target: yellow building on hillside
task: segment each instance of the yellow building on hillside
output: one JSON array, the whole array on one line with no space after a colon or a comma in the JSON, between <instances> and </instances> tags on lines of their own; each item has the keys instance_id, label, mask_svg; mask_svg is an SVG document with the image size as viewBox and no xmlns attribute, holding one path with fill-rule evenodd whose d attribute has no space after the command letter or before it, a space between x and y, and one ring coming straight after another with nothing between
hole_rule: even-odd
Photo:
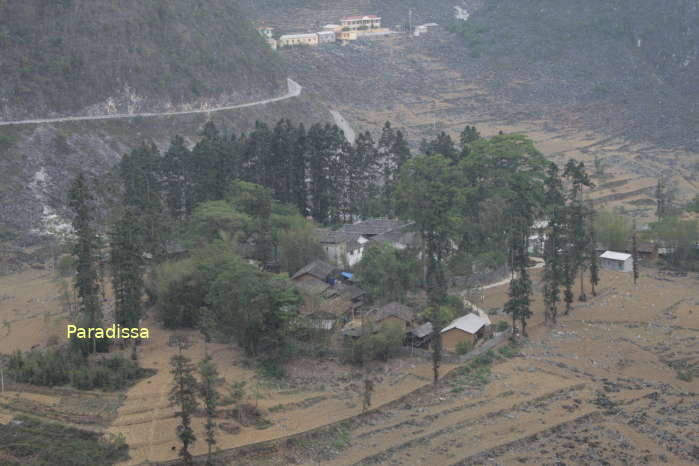
<instances>
[{"instance_id":1,"label":"yellow building on hillside","mask_svg":"<svg viewBox=\"0 0 699 466\"><path fill-rule=\"evenodd\" d=\"M314 46L318 45L319 41L318 34L314 33L304 33L302 34L291 34L283 35L279 38L278 43L279 48L285 47L302 46Z\"/></svg>"},{"instance_id":2,"label":"yellow building on hillside","mask_svg":"<svg viewBox=\"0 0 699 466\"><path fill-rule=\"evenodd\" d=\"M364 30L377 29L381 28L381 17L374 15L365 15L363 16L351 16L345 17L341 19L341 27L345 30Z\"/></svg>"}]
</instances>

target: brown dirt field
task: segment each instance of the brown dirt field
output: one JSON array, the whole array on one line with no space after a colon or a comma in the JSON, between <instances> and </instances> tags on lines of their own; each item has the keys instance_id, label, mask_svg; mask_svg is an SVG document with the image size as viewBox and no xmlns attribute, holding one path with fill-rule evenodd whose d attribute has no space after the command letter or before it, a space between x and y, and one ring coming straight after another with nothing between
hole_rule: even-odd
<instances>
[{"instance_id":1,"label":"brown dirt field","mask_svg":"<svg viewBox=\"0 0 699 466\"><path fill-rule=\"evenodd\" d=\"M65 337L67 313L63 311L60 302L61 287L60 282L51 271L28 269L19 273L4 276L0 276L0 324L4 325L0 329L0 353L7 353L18 350L28 350L36 345L45 346L49 337L54 336L58 341ZM9 322L9 330L3 322Z\"/></svg>"},{"instance_id":2,"label":"brown dirt field","mask_svg":"<svg viewBox=\"0 0 699 466\"><path fill-rule=\"evenodd\" d=\"M306 431L356 415L361 411L361 402L355 386L348 376L351 370L332 361L295 361L289 369L291 378L304 380L305 384L293 389L274 385L258 378L254 371L241 366L243 354L229 345L208 344L208 350L213 356L221 375L227 382L246 380L248 402L255 404L253 387L259 382L261 386L258 404L272 425L262 430L252 427L242 427L239 434L228 434L219 430L217 448L226 449L262 441L271 440ZM174 409L169 406L168 395L172 382L168 362L177 350L168 346L167 341L172 332L158 328L151 320L145 324L151 329L151 340L139 348L139 360L142 366L159 370L156 375L137 384L129 390L116 418L109 428L109 432L124 435L130 447L131 460L125 464L138 464L145 461L162 461L176 458L177 452L171 449L177 445ZM431 381L431 367L426 361L401 359L376 369L376 377L383 380L376 387L373 403L379 405L392 401ZM200 335L195 332L177 332L189 336L194 345L185 353L196 362L204 356L204 345ZM194 424L196 434L200 439L204 438L203 417L195 417ZM206 453L206 443L199 440L191 451L194 455Z\"/></svg>"},{"instance_id":3,"label":"brown dirt field","mask_svg":"<svg viewBox=\"0 0 699 466\"><path fill-rule=\"evenodd\" d=\"M439 391L418 396L401 406L391 406L360 422L351 429L347 446L338 445L320 455L297 449L294 459L299 464L327 464L346 465L389 464L393 465L434 464L695 464L699 463L699 411L697 383L679 380L672 364L681 360L699 372L699 277L668 278L649 269L644 272L637 287L632 284L632 275L604 270L597 297L576 305L568 316L561 315L558 324L552 328L543 325L543 310L539 295L534 301L534 316L529 327L530 338L516 358L494 364L488 386L452 393L448 376ZM506 301L506 285L486 290L484 308L499 308ZM533 270L534 281L539 280L540 270ZM286 461L267 463L263 461L258 464L292 464Z\"/></svg>"}]
</instances>

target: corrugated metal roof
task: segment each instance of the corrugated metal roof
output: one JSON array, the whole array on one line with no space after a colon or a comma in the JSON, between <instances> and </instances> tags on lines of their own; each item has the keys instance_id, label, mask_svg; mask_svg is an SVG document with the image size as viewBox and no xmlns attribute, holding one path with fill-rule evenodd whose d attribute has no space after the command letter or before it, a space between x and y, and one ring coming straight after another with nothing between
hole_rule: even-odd
<instances>
[{"instance_id":1,"label":"corrugated metal roof","mask_svg":"<svg viewBox=\"0 0 699 466\"><path fill-rule=\"evenodd\" d=\"M468 314L458 318L453 321L446 327L442 331L442 333L446 332L452 329L456 328L468 333L473 334L477 332L486 325L486 321L477 315L473 314Z\"/></svg>"},{"instance_id":2,"label":"corrugated metal roof","mask_svg":"<svg viewBox=\"0 0 699 466\"><path fill-rule=\"evenodd\" d=\"M610 251L605 251L599 258L606 259L622 261L625 261L632 257L631 254L624 253L620 252Z\"/></svg>"}]
</instances>

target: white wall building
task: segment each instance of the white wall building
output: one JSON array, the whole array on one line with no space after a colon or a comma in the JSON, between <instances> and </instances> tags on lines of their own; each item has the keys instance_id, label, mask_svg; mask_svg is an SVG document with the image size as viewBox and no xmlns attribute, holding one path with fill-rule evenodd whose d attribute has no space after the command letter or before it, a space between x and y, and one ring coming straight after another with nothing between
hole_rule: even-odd
<instances>
[{"instance_id":1,"label":"white wall building","mask_svg":"<svg viewBox=\"0 0 699 466\"><path fill-rule=\"evenodd\" d=\"M600 266L607 269L625 272L633 272L633 258L631 254L611 251L607 251L600 256Z\"/></svg>"}]
</instances>

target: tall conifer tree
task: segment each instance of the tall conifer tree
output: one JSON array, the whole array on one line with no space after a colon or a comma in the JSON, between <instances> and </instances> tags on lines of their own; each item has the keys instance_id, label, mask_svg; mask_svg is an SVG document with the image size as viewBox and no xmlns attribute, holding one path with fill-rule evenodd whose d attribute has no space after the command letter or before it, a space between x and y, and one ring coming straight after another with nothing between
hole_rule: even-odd
<instances>
[{"instance_id":1,"label":"tall conifer tree","mask_svg":"<svg viewBox=\"0 0 699 466\"><path fill-rule=\"evenodd\" d=\"M80 173L73 182L69 191L69 206L73 214L72 225L76 238L73 248L73 254L77 259L75 287L79 300L80 326L85 327L97 327L101 324L102 316L98 275L96 265L98 259L96 247L97 237L93 224L94 219L91 205L93 198L84 175ZM84 352L96 351L97 343L94 339L82 348Z\"/></svg>"}]
</instances>

